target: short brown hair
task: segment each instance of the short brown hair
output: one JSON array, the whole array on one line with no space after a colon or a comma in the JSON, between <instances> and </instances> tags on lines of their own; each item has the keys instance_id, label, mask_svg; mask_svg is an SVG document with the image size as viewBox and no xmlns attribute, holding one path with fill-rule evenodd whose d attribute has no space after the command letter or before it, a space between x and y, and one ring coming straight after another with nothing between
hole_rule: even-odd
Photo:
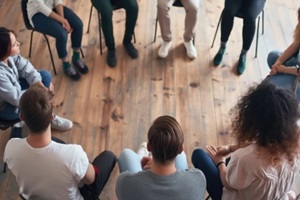
<instances>
[{"instance_id":1,"label":"short brown hair","mask_svg":"<svg viewBox=\"0 0 300 200\"><path fill-rule=\"evenodd\" d=\"M53 105L52 105L51 101L52 95L50 91L46 89L39 85L35 84L30 87L22 96L20 100L19 106L20 108L20 113L22 116L26 124L32 133L43 133L48 127L51 122L52 118Z\"/></svg>"},{"instance_id":2,"label":"short brown hair","mask_svg":"<svg viewBox=\"0 0 300 200\"><path fill-rule=\"evenodd\" d=\"M179 124L176 119L170 116L161 116L156 119L153 123L149 129L148 134L148 145L150 146L153 157L154 160L162 164L165 164L171 161L173 161L180 152L184 141L184 135L182 130Z\"/></svg>"},{"instance_id":3,"label":"short brown hair","mask_svg":"<svg viewBox=\"0 0 300 200\"><path fill-rule=\"evenodd\" d=\"M0 48L1 46L0 51L0 61L2 61L4 60L10 55L11 51L11 46L12 46L10 37L10 33L12 33L14 32L10 30L3 27L0 27Z\"/></svg>"}]
</instances>

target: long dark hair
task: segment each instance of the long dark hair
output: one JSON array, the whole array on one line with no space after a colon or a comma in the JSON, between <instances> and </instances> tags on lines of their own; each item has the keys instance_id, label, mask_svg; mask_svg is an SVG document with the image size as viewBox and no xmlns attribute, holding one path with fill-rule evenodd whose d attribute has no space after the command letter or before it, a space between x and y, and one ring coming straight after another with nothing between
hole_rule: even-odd
<instances>
[{"instance_id":1,"label":"long dark hair","mask_svg":"<svg viewBox=\"0 0 300 200\"><path fill-rule=\"evenodd\" d=\"M299 104L294 94L287 90L276 86L267 82L263 82L257 86L251 87L246 95L242 97L236 106L231 111L233 118L231 126L235 138L239 144L251 143L255 142L259 146L267 150L268 154L278 157L285 155L289 160L293 160L299 151L299 133L297 123L300 116L299 107L298 109Z\"/></svg>"},{"instance_id":2,"label":"long dark hair","mask_svg":"<svg viewBox=\"0 0 300 200\"><path fill-rule=\"evenodd\" d=\"M0 61L2 61L7 58L10 54L11 50L11 44L10 33L12 33L14 32L3 27L0 27Z\"/></svg>"},{"instance_id":3,"label":"long dark hair","mask_svg":"<svg viewBox=\"0 0 300 200\"><path fill-rule=\"evenodd\" d=\"M298 24L297 24L295 29L294 32L294 41L300 43L300 8L298 8Z\"/></svg>"}]
</instances>

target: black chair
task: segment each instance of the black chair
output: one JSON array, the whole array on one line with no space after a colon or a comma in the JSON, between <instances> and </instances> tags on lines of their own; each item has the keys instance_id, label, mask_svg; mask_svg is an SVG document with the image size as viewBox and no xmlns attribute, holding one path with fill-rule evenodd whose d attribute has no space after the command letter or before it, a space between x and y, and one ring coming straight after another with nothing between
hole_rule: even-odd
<instances>
[{"instance_id":1,"label":"black chair","mask_svg":"<svg viewBox=\"0 0 300 200\"><path fill-rule=\"evenodd\" d=\"M155 29L154 38L153 42L156 42L157 31L158 21L158 16L156 19ZM173 4L174 7L184 7L180 0L176 0ZM193 39L193 44L195 44L195 36Z\"/></svg>"},{"instance_id":2,"label":"black chair","mask_svg":"<svg viewBox=\"0 0 300 200\"><path fill-rule=\"evenodd\" d=\"M98 16L99 30L99 34L100 46L100 50L101 56L103 52L102 49L102 29L101 31L102 23L101 14L102 13L98 12ZM93 9L93 5L91 5L90 13L89 18L87 33L89 33L90 26L92 14ZM112 3L113 11L120 9L121 9L123 8L116 5L113 5ZM135 44L136 42L136 40L135 33L133 33L134 41Z\"/></svg>"},{"instance_id":3,"label":"black chair","mask_svg":"<svg viewBox=\"0 0 300 200\"><path fill-rule=\"evenodd\" d=\"M256 42L255 54L255 58L257 57L258 45L259 34L260 20L260 16L262 16L262 34L264 34L264 11L263 9L261 13L258 17L257 24ZM220 26L221 21L223 16L224 10L223 10L220 16L217 26L217 28L214 35L213 41L211 47L212 48L213 48L217 33ZM237 17L243 19L243 13L239 12L238 12L235 17Z\"/></svg>"},{"instance_id":4,"label":"black chair","mask_svg":"<svg viewBox=\"0 0 300 200\"><path fill-rule=\"evenodd\" d=\"M10 120L6 120L0 119L0 129L4 131L5 130L11 127L10 139L14 137L13 132L13 127L16 123L20 122L20 119ZM6 171L7 165L8 164L4 163L3 173L7 172Z\"/></svg>"},{"instance_id":5,"label":"black chair","mask_svg":"<svg viewBox=\"0 0 300 200\"><path fill-rule=\"evenodd\" d=\"M29 53L29 58L31 57L31 53L32 45L33 34L35 31L38 32L40 32L33 28L35 27L32 27L28 18L27 10L27 6L28 0L21 0L21 6L22 12L24 23L27 29L30 30L31 30L30 44ZM56 68L54 62L52 53L48 38L46 34L42 33L47 43L48 48L50 55L51 61L53 68L54 74L57 75ZM84 57L84 55L82 49L80 49L83 59Z\"/></svg>"}]
</instances>

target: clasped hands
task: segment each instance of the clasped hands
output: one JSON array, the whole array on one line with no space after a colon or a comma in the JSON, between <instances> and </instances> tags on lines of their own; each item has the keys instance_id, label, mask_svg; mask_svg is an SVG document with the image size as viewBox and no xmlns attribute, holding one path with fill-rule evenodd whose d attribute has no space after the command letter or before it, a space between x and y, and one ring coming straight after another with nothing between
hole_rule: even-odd
<instances>
[{"instance_id":1,"label":"clasped hands","mask_svg":"<svg viewBox=\"0 0 300 200\"><path fill-rule=\"evenodd\" d=\"M221 162L225 162L225 157L231 153L233 151L230 148L230 146L224 146L216 147L212 145L207 145L206 148L206 150L208 154L211 158L214 164L216 165Z\"/></svg>"}]
</instances>

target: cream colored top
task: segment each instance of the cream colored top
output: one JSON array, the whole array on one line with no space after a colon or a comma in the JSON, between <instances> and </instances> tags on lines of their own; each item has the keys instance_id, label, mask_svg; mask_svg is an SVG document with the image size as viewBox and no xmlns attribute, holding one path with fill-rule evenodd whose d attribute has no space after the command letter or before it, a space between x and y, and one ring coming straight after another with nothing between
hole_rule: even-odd
<instances>
[{"instance_id":1,"label":"cream colored top","mask_svg":"<svg viewBox=\"0 0 300 200\"><path fill-rule=\"evenodd\" d=\"M226 180L231 187L235 189L230 191L225 188L223 190L222 200L287 200L288 198L287 194L290 190L294 180L296 173L299 173L299 160L295 160L292 164L285 159L283 157L281 162L275 166L271 162L270 156L264 156L258 152L258 148L256 144L253 144L245 148L242 148L233 153L227 168Z\"/></svg>"}]
</instances>

